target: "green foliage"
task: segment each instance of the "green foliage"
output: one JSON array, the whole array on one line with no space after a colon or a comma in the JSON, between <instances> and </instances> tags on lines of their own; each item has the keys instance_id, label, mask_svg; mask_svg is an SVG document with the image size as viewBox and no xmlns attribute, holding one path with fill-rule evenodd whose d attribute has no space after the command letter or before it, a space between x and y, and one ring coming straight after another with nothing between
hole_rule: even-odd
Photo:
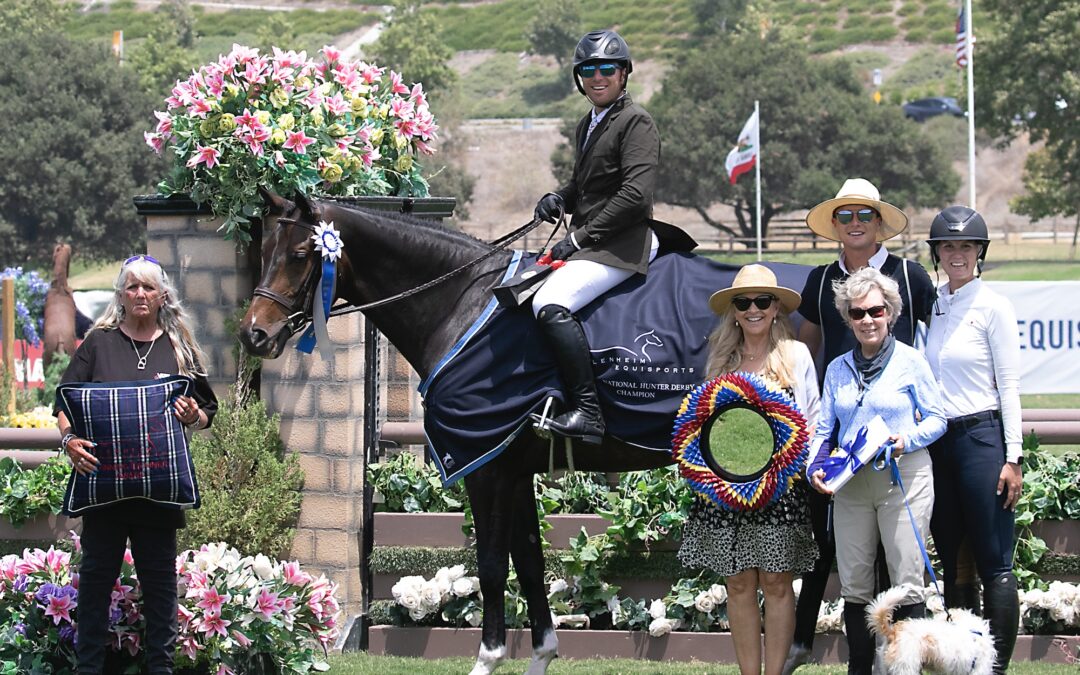
<instances>
[{"instance_id":1,"label":"green foliage","mask_svg":"<svg viewBox=\"0 0 1080 675\"><path fill-rule=\"evenodd\" d=\"M55 390L59 383L71 360L71 356L65 353L55 353L50 363L44 372L44 380L42 388L35 391L38 395L38 405L52 407L55 401Z\"/></svg>"},{"instance_id":2,"label":"green foliage","mask_svg":"<svg viewBox=\"0 0 1080 675\"><path fill-rule=\"evenodd\" d=\"M1024 451L1023 491L1015 510L1015 522L1019 533L1014 554L1014 572L1023 588L1047 587L1040 578L1041 562L1048 551L1046 543L1031 532L1031 524L1037 520L1080 519L1080 455L1075 454L1059 456L1040 451L1037 437L1033 433L1024 438Z\"/></svg>"},{"instance_id":3,"label":"green foliage","mask_svg":"<svg viewBox=\"0 0 1080 675\"><path fill-rule=\"evenodd\" d=\"M621 475L618 492L609 493L607 506L598 510L598 514L607 518L613 523L606 530L613 543L625 546L634 544L646 546L667 539L679 539L691 505L695 496L686 486L674 467L650 471L628 472Z\"/></svg>"},{"instance_id":4,"label":"green foliage","mask_svg":"<svg viewBox=\"0 0 1080 675\"><path fill-rule=\"evenodd\" d=\"M56 0L5 0L0 6L0 35L22 35L28 38L42 39L53 34L59 30L63 22L64 10Z\"/></svg>"},{"instance_id":5,"label":"green foliage","mask_svg":"<svg viewBox=\"0 0 1080 675\"><path fill-rule=\"evenodd\" d=\"M392 12L375 44L368 51L371 58L383 66L392 68L401 73L406 81L423 83L426 90L436 97L451 88L456 81L457 75L447 64L453 53L443 40L440 26L430 14L420 11L420 0L394 0Z\"/></svg>"},{"instance_id":6,"label":"green foliage","mask_svg":"<svg viewBox=\"0 0 1080 675\"><path fill-rule=\"evenodd\" d=\"M145 39L140 41L127 52L127 64L137 73L143 90L151 95L164 97L178 79L185 77L198 63L197 57L191 48L195 38L192 14L185 4L175 0L170 5L162 5L171 9L154 14L156 23Z\"/></svg>"},{"instance_id":7,"label":"green foliage","mask_svg":"<svg viewBox=\"0 0 1080 675\"><path fill-rule=\"evenodd\" d=\"M558 614L585 614L592 618L603 617L606 622L610 613L609 604L616 596L621 587L606 583L601 577L601 559L609 545L606 535L589 537L583 527L576 537L570 540L569 547L561 553L560 558L563 565L564 575L555 577L555 584L549 590L549 601L553 610Z\"/></svg>"},{"instance_id":8,"label":"green foliage","mask_svg":"<svg viewBox=\"0 0 1080 675\"><path fill-rule=\"evenodd\" d=\"M1057 215L1078 217L1077 230L1080 230L1080 182L1061 180L1060 168L1053 149L1045 146L1029 153L1025 161L1023 176L1023 182L1026 193L1010 200L1010 208L1016 213L1036 219L1051 217ZM1074 231L1074 246L1076 239L1076 232Z\"/></svg>"},{"instance_id":9,"label":"green foliage","mask_svg":"<svg viewBox=\"0 0 1080 675\"><path fill-rule=\"evenodd\" d=\"M650 101L650 110L664 134L664 154L657 199L696 210L710 225L738 237L751 238L754 231L754 181L744 180L734 187L729 184L722 162L752 110L751 101L760 100L762 157L763 234L767 234L769 220L777 213L807 209L834 193L846 176L863 176L875 183L887 200L905 207L940 207L953 197L960 183L947 158L892 106L867 106L868 92L860 85L850 65L838 59L814 60L801 45L775 31L763 35L753 31L722 37L682 59L665 80L662 91ZM734 207L737 223L723 223L708 212L717 203ZM711 73L704 82L698 74Z\"/></svg>"},{"instance_id":10,"label":"green foliage","mask_svg":"<svg viewBox=\"0 0 1080 675\"><path fill-rule=\"evenodd\" d=\"M58 34L38 37L6 33L0 39L0 49L19 58L4 60L0 67L0 136L7 140L0 148L0 253L3 260L48 262L54 241L69 240L83 259L114 259L118 251L140 250L145 231L142 220L131 206L131 195L148 191L157 161L143 146L142 129L153 107L150 99L142 92L135 72L118 66L104 46L75 43Z\"/></svg>"},{"instance_id":11,"label":"green foliage","mask_svg":"<svg viewBox=\"0 0 1080 675\"><path fill-rule=\"evenodd\" d=\"M529 44L530 53L553 56L559 65L560 73L570 63L576 44L583 34L579 3L574 0L538 0L535 6L535 15L528 25L524 36Z\"/></svg>"},{"instance_id":12,"label":"green foliage","mask_svg":"<svg viewBox=\"0 0 1080 675\"><path fill-rule=\"evenodd\" d=\"M459 481L446 490L442 488L439 475L432 467L422 464L412 453L402 452L385 461L369 465L367 469L367 480L382 497L382 503L377 505L377 511L397 513L427 512L435 513L460 511L466 498L463 482Z\"/></svg>"},{"instance_id":13,"label":"green foliage","mask_svg":"<svg viewBox=\"0 0 1080 675\"><path fill-rule=\"evenodd\" d=\"M749 0L689 0L690 9L694 20L693 32L698 35L708 35L725 32L730 28L734 28L743 17L749 4Z\"/></svg>"},{"instance_id":14,"label":"green foliage","mask_svg":"<svg viewBox=\"0 0 1080 675\"><path fill-rule=\"evenodd\" d=\"M277 559L289 551L299 515L302 496L303 474L297 453L286 451L279 435L279 417L268 415L264 401L258 400L236 406L230 397L223 399L209 433L194 435L191 448L202 499L202 506L189 514L187 527L178 533L179 548L196 548L207 542L224 542L246 555L264 554Z\"/></svg>"},{"instance_id":15,"label":"green foliage","mask_svg":"<svg viewBox=\"0 0 1080 675\"><path fill-rule=\"evenodd\" d=\"M254 45L260 49L261 53L272 54L272 50L275 46L284 51L293 50L298 51L303 48L298 43L298 34L295 28L288 19L288 15L275 13L269 19L258 28Z\"/></svg>"},{"instance_id":16,"label":"green foliage","mask_svg":"<svg viewBox=\"0 0 1080 675\"><path fill-rule=\"evenodd\" d=\"M53 457L32 470L24 470L10 457L0 458L0 517L11 523L14 527L19 528L26 522L43 513L59 514L62 508L66 485L71 466L64 457Z\"/></svg>"}]
</instances>

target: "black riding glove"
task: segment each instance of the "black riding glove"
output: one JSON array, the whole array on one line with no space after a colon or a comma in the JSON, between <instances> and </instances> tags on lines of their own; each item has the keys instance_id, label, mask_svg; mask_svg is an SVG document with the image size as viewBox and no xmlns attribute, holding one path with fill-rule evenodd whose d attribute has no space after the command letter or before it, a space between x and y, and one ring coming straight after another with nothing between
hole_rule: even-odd
<instances>
[{"instance_id":1,"label":"black riding glove","mask_svg":"<svg viewBox=\"0 0 1080 675\"><path fill-rule=\"evenodd\" d=\"M554 245L551 250L551 257L553 261L560 260L565 260L578 250L579 250L574 244L569 235Z\"/></svg>"},{"instance_id":2,"label":"black riding glove","mask_svg":"<svg viewBox=\"0 0 1080 675\"><path fill-rule=\"evenodd\" d=\"M563 200L558 194L552 193L548 193L539 200L534 211L534 219L555 223L562 214L564 210L564 204Z\"/></svg>"}]
</instances>

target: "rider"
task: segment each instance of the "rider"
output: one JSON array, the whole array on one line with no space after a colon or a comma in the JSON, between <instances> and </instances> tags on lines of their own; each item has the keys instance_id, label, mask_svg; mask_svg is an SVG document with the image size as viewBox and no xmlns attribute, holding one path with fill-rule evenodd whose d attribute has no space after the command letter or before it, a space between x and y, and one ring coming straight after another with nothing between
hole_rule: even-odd
<instances>
[{"instance_id":1,"label":"rider","mask_svg":"<svg viewBox=\"0 0 1080 675\"><path fill-rule=\"evenodd\" d=\"M567 236L551 248L551 259L568 261L564 266L554 271L533 298L533 309L542 331L554 352L559 373L570 402L570 409L549 422L549 428L556 433L588 443L599 443L605 431L586 336L574 313L635 273L645 273L660 245L649 225L660 158L660 136L651 116L626 93L626 83L633 66L627 42L613 30L599 30L588 33L578 42L573 59L573 76L578 90L589 99L593 109L577 124L575 135L575 163L571 179L556 191L542 196L535 209L535 218L555 222L563 212L573 214Z\"/></svg>"}]
</instances>

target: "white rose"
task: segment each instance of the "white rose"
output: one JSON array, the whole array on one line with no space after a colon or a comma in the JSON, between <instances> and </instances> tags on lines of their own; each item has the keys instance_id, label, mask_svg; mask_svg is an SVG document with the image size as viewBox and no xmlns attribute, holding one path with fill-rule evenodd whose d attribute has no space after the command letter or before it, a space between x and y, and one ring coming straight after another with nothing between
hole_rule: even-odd
<instances>
[{"instance_id":1,"label":"white rose","mask_svg":"<svg viewBox=\"0 0 1080 675\"><path fill-rule=\"evenodd\" d=\"M442 583L448 583L451 581L449 568L444 567L439 569L436 573L433 578L434 581Z\"/></svg>"},{"instance_id":2,"label":"white rose","mask_svg":"<svg viewBox=\"0 0 1080 675\"><path fill-rule=\"evenodd\" d=\"M711 612L715 607L715 601L710 591L702 591L696 596L694 606L699 612L706 613Z\"/></svg>"},{"instance_id":3,"label":"white rose","mask_svg":"<svg viewBox=\"0 0 1080 675\"><path fill-rule=\"evenodd\" d=\"M435 579L424 583L421 588L420 595L422 602L427 606L433 608L437 608L442 602L444 595L441 589ZM450 589L447 586L446 593L448 594Z\"/></svg>"},{"instance_id":4,"label":"white rose","mask_svg":"<svg viewBox=\"0 0 1080 675\"><path fill-rule=\"evenodd\" d=\"M725 585L718 584L711 585L710 591L717 606L718 605L722 605L728 600L728 592Z\"/></svg>"},{"instance_id":5,"label":"white rose","mask_svg":"<svg viewBox=\"0 0 1080 675\"><path fill-rule=\"evenodd\" d=\"M470 626L475 627L480 626L483 620L482 614L479 610L475 610L466 614L465 620Z\"/></svg>"},{"instance_id":6,"label":"white rose","mask_svg":"<svg viewBox=\"0 0 1080 675\"><path fill-rule=\"evenodd\" d=\"M560 578L552 582L549 587L549 595L566 591L568 587L568 585L565 580Z\"/></svg>"},{"instance_id":7,"label":"white rose","mask_svg":"<svg viewBox=\"0 0 1080 675\"><path fill-rule=\"evenodd\" d=\"M654 618L652 622L649 625L649 634L653 637L661 637L668 634L673 630L674 624L673 622L665 618Z\"/></svg>"},{"instance_id":8,"label":"white rose","mask_svg":"<svg viewBox=\"0 0 1080 675\"><path fill-rule=\"evenodd\" d=\"M463 577L454 581L452 585L452 593L458 597L467 597L472 594L474 589L472 581L468 578Z\"/></svg>"},{"instance_id":9,"label":"white rose","mask_svg":"<svg viewBox=\"0 0 1080 675\"><path fill-rule=\"evenodd\" d=\"M428 613L425 609L421 608L413 608L409 610L410 618L415 621L418 621L424 618Z\"/></svg>"},{"instance_id":10,"label":"white rose","mask_svg":"<svg viewBox=\"0 0 1080 675\"><path fill-rule=\"evenodd\" d=\"M465 576L465 567L463 564L459 564L452 567L447 570L448 577L451 582L455 581Z\"/></svg>"},{"instance_id":11,"label":"white rose","mask_svg":"<svg viewBox=\"0 0 1080 675\"><path fill-rule=\"evenodd\" d=\"M662 619L666 617L666 608L662 599L656 599L651 604L649 608L649 615L654 619Z\"/></svg>"},{"instance_id":12,"label":"white rose","mask_svg":"<svg viewBox=\"0 0 1080 675\"><path fill-rule=\"evenodd\" d=\"M411 590L407 592L399 594L395 594L395 600L402 606L411 611L420 609L422 605L421 597Z\"/></svg>"},{"instance_id":13,"label":"white rose","mask_svg":"<svg viewBox=\"0 0 1080 675\"><path fill-rule=\"evenodd\" d=\"M619 600L617 596L613 596L609 598L606 604L608 611L612 613L613 616L621 610L621 605Z\"/></svg>"}]
</instances>

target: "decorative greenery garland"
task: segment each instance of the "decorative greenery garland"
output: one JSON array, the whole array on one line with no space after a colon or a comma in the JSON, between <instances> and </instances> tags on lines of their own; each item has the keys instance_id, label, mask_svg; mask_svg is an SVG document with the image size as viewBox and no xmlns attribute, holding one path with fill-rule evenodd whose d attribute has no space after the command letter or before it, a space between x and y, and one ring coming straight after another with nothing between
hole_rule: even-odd
<instances>
[{"instance_id":1,"label":"decorative greenery garland","mask_svg":"<svg viewBox=\"0 0 1080 675\"><path fill-rule=\"evenodd\" d=\"M725 510L743 511L760 509L778 500L788 488L804 465L808 456L806 421L791 398L782 391L769 385L764 378L751 373L737 372L722 375L700 384L684 399L676 419L672 444L674 457L679 466L680 473L693 490ZM772 429L774 438L773 456L762 474L752 480L737 482L717 474L707 464L701 448L701 429L715 416L731 407L745 407L760 414Z\"/></svg>"}]
</instances>

